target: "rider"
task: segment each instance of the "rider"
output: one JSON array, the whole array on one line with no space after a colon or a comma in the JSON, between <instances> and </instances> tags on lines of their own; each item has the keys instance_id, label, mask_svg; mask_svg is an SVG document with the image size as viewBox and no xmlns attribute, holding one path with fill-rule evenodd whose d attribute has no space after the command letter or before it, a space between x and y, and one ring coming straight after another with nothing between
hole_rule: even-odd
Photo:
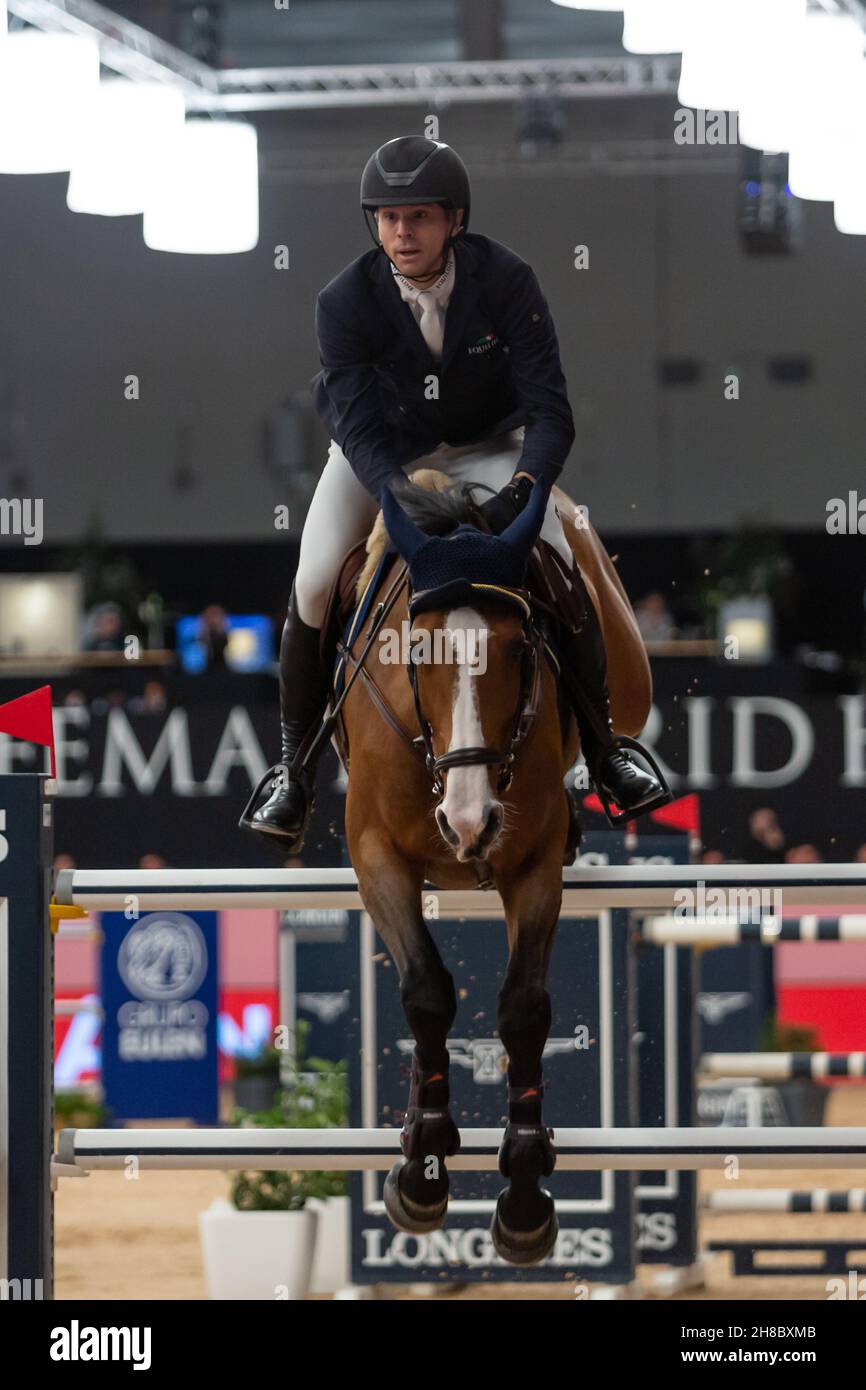
<instances>
[{"instance_id":1,"label":"rider","mask_svg":"<svg viewBox=\"0 0 866 1390\"><path fill-rule=\"evenodd\" d=\"M253 795L240 825L283 838L290 853L300 849L312 805L314 765L324 741L302 767L289 769L293 759L302 759L318 730L329 695L329 680L320 660L321 629L332 584L345 553L370 531L384 486L395 475L423 464L500 489L481 508L492 530L499 532L524 507L536 476L554 482L573 444L574 428L551 315L531 267L501 243L468 231L471 198L468 174L460 157L448 145L416 135L387 141L368 160L361 181L361 207L376 247L353 261L317 296L316 323L322 369L313 381L314 403L331 436L329 455L308 510L279 656L282 757ZM581 692L577 715L584 755L597 787L625 811L638 813L665 792L661 783L612 738L604 643L595 608L583 589L588 619L579 633L566 633L560 661ZM541 533L578 574L551 498Z\"/></svg>"}]
</instances>

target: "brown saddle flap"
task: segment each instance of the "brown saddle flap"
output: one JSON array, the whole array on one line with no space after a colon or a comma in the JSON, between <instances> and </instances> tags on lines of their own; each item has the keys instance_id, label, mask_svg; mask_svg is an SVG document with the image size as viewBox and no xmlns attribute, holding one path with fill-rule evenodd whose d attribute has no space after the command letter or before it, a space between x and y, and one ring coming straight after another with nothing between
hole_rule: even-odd
<instances>
[{"instance_id":1,"label":"brown saddle flap","mask_svg":"<svg viewBox=\"0 0 866 1390\"><path fill-rule=\"evenodd\" d=\"M334 649L333 643L342 632L355 608L355 596L358 577L367 559L366 548L367 541L364 537L348 551L337 573L329 595L324 622L321 631L320 654L323 665L328 669Z\"/></svg>"}]
</instances>

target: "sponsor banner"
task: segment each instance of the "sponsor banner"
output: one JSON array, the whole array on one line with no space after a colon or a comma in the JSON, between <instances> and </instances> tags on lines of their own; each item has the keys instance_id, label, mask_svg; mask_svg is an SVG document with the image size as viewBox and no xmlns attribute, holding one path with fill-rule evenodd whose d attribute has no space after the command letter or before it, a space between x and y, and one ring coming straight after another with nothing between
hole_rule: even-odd
<instances>
[{"instance_id":1,"label":"sponsor banner","mask_svg":"<svg viewBox=\"0 0 866 1390\"><path fill-rule=\"evenodd\" d=\"M218 1122L217 1057L217 914L159 910L129 921L123 913L107 913L102 916L101 978L104 1013L103 1046L103 1081L105 1104L113 1120L186 1117L205 1125Z\"/></svg>"},{"instance_id":2,"label":"sponsor banner","mask_svg":"<svg viewBox=\"0 0 866 1390\"><path fill-rule=\"evenodd\" d=\"M111 672L111 690L87 700L73 682L54 682L54 722L57 747L56 849L84 865L119 867L136 864L143 854L159 854L172 865L274 865L274 852L237 828L237 818L252 788L277 752L276 682L241 676L164 677L166 706L144 714L134 697L136 672ZM644 735L678 796L699 794L705 843L732 858L763 858L748 841L749 812L766 805L777 810L789 846L814 843L826 859L849 860L866 837L862 824L862 799L866 781L866 694L803 694L799 670L783 660L754 668L730 660L674 659L653 662L655 704ZM318 865L341 863L342 777L331 749L319 769L317 807L304 852L305 864ZM48 753L0 734L0 773L42 768ZM7 681L0 686L0 696L22 694L22 683Z\"/></svg>"}]
</instances>

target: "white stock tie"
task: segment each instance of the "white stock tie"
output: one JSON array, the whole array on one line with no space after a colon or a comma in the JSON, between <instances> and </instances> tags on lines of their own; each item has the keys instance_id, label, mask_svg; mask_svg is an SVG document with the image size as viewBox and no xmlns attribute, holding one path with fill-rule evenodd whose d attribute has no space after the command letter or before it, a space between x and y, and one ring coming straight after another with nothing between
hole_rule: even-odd
<instances>
[{"instance_id":1,"label":"white stock tie","mask_svg":"<svg viewBox=\"0 0 866 1390\"><path fill-rule=\"evenodd\" d=\"M433 357L437 360L441 360L444 338L443 323L444 315L440 311L440 306L434 294L429 292L421 292L418 296L418 303L422 310L420 322L420 329Z\"/></svg>"}]
</instances>

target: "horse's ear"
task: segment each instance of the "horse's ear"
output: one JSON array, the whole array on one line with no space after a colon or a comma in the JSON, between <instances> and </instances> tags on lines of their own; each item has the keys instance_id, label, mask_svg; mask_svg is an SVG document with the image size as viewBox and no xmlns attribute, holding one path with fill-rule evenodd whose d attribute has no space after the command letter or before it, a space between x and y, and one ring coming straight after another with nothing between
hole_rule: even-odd
<instances>
[{"instance_id":1,"label":"horse's ear","mask_svg":"<svg viewBox=\"0 0 866 1390\"><path fill-rule=\"evenodd\" d=\"M388 534L406 563L410 565L419 546L430 538L411 520L397 500L392 491L390 485L386 484L383 489L381 497L383 517Z\"/></svg>"},{"instance_id":2,"label":"horse's ear","mask_svg":"<svg viewBox=\"0 0 866 1390\"><path fill-rule=\"evenodd\" d=\"M505 541L522 555L528 556L541 530L551 486L549 482L543 478L539 478L534 482L527 505L501 535L501 540Z\"/></svg>"}]
</instances>

